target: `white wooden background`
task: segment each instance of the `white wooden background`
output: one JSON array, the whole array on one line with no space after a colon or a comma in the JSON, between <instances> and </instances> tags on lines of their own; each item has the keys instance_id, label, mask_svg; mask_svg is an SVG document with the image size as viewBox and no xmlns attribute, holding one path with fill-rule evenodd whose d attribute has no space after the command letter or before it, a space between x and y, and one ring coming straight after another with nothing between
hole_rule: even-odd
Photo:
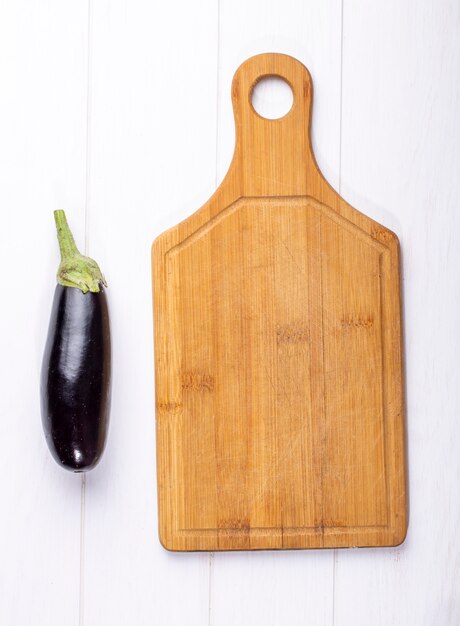
<instances>
[{"instance_id":1,"label":"white wooden background","mask_svg":"<svg viewBox=\"0 0 460 626\"><path fill-rule=\"evenodd\" d=\"M460 1L454 0L153 0L0 0L0 265L1 269L0 346L0 625L5 626L185 625L190 626L455 626L460 622ZM234 70L247 57L266 50L293 54L310 68L315 88L313 135L317 158L325 175L350 203L399 234L403 251L410 503L410 526L407 540L400 548L287 552L177 554L165 552L157 539L153 367L150 277L150 243L158 233L192 213L209 197L226 172L233 150L233 123L229 88ZM84 479L61 470L47 451L40 420L38 380L58 261L52 210L64 207L79 243L99 261L109 281L114 353L113 406L108 446L102 463Z\"/></svg>"}]
</instances>

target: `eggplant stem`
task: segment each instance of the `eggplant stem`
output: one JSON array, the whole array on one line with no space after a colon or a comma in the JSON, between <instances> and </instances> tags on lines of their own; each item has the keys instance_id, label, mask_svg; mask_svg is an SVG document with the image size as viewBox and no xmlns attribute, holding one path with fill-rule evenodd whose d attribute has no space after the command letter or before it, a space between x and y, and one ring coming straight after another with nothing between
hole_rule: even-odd
<instances>
[{"instance_id":1,"label":"eggplant stem","mask_svg":"<svg viewBox=\"0 0 460 626\"><path fill-rule=\"evenodd\" d=\"M54 214L61 257L61 262L58 269L57 278L57 282L64 286L78 288L84 293L89 291L96 293L100 291L102 286L107 286L105 279L97 263L89 257L80 254L76 245L72 234L68 225L64 210L55 210Z\"/></svg>"},{"instance_id":2,"label":"eggplant stem","mask_svg":"<svg viewBox=\"0 0 460 626\"><path fill-rule=\"evenodd\" d=\"M64 210L54 210L54 216L56 227L61 256L61 261L66 260L76 255L80 254L76 245L72 234L70 230Z\"/></svg>"}]
</instances>

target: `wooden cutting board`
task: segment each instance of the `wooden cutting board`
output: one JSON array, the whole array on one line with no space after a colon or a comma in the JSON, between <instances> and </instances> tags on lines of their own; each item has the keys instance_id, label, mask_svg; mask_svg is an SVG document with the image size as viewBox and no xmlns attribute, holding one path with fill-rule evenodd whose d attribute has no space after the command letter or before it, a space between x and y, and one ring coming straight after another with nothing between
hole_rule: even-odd
<instances>
[{"instance_id":1,"label":"wooden cutting board","mask_svg":"<svg viewBox=\"0 0 460 626\"><path fill-rule=\"evenodd\" d=\"M247 60L234 75L232 92L236 129L236 148L231 166L221 186L200 210L156 239L152 251L154 307L158 490L160 542L171 550L217 550L373 546L393 546L405 540L406 516L399 253L397 236L347 204L322 177L312 152L310 134L312 87L309 71L296 59L280 54L263 54ZM260 118L251 105L253 86L264 76L281 76L292 88L294 100L290 112L279 120Z\"/></svg>"}]
</instances>

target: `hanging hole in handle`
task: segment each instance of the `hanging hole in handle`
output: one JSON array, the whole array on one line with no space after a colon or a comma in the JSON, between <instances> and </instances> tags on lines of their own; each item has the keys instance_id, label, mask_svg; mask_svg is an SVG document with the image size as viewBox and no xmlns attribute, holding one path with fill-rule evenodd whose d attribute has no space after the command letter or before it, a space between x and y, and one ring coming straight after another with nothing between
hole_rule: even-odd
<instances>
[{"instance_id":1,"label":"hanging hole in handle","mask_svg":"<svg viewBox=\"0 0 460 626\"><path fill-rule=\"evenodd\" d=\"M288 114L292 107L293 103L293 93L292 89L286 80L281 77L272 75L263 77L256 83L252 90L251 97L252 106L258 115L264 118L272 120L279 119Z\"/></svg>"}]
</instances>

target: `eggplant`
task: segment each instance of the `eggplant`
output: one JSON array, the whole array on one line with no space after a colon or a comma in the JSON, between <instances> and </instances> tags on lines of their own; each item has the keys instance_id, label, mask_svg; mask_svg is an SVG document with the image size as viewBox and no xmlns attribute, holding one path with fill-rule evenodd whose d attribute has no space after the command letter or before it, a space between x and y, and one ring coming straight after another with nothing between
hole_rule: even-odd
<instances>
[{"instance_id":1,"label":"eggplant","mask_svg":"<svg viewBox=\"0 0 460 626\"><path fill-rule=\"evenodd\" d=\"M43 428L48 446L54 459L64 468L74 472L83 472L94 468L102 456L105 446L109 421L111 386L111 347L109 314L105 289L108 285L95 260L79 254L63 211L54 211L61 256L41 373L41 411Z\"/></svg>"}]
</instances>

